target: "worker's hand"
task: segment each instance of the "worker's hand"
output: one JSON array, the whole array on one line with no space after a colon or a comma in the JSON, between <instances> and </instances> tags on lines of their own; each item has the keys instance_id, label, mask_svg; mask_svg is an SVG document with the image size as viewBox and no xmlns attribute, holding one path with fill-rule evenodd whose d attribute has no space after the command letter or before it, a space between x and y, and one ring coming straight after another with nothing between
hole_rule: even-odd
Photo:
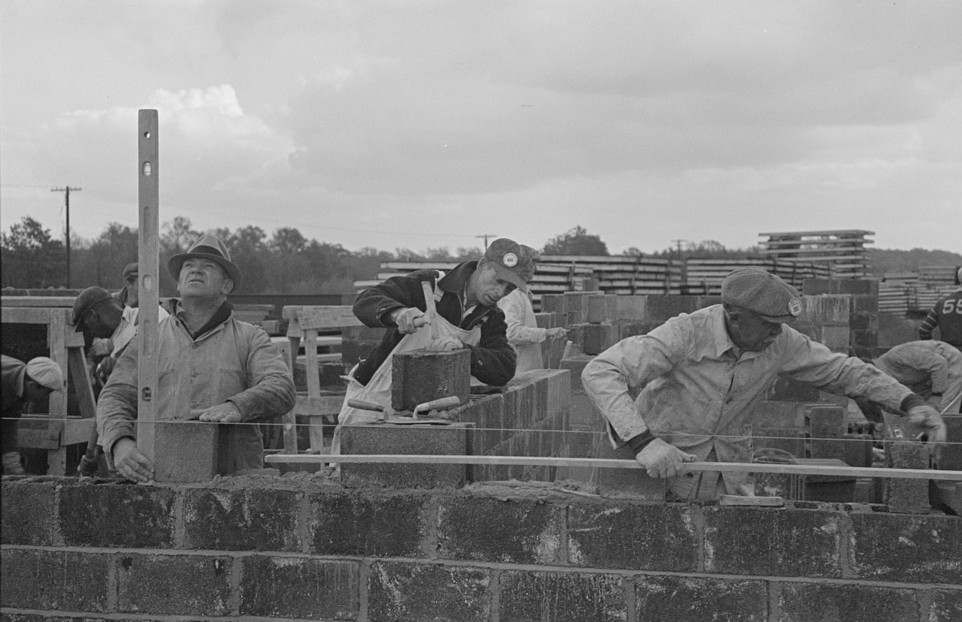
<instances>
[{"instance_id":1,"label":"worker's hand","mask_svg":"<svg viewBox=\"0 0 962 622\"><path fill-rule=\"evenodd\" d=\"M553 339L566 338L568 335L568 329L561 327L546 329L546 337L549 339Z\"/></svg>"},{"instance_id":2,"label":"worker's hand","mask_svg":"<svg viewBox=\"0 0 962 622\"><path fill-rule=\"evenodd\" d=\"M407 307L396 311L392 313L392 318L401 334L408 334L416 332L419 328L430 324L430 320L423 312L416 308Z\"/></svg>"},{"instance_id":3,"label":"worker's hand","mask_svg":"<svg viewBox=\"0 0 962 622\"><path fill-rule=\"evenodd\" d=\"M108 356L101 361L97 366L96 372L97 376L104 385L115 366L116 360L112 356Z\"/></svg>"},{"instance_id":4,"label":"worker's hand","mask_svg":"<svg viewBox=\"0 0 962 622\"><path fill-rule=\"evenodd\" d=\"M461 341L455 337L451 336L447 336L443 337L440 337L429 344L428 350L441 352L461 349L463 345Z\"/></svg>"},{"instance_id":5,"label":"worker's hand","mask_svg":"<svg viewBox=\"0 0 962 622\"><path fill-rule=\"evenodd\" d=\"M145 455L140 452L134 440L130 438L122 438L113 445L113 461L118 474L129 480L142 483L153 481L153 464Z\"/></svg>"},{"instance_id":6,"label":"worker's hand","mask_svg":"<svg viewBox=\"0 0 962 622\"><path fill-rule=\"evenodd\" d=\"M930 450L933 456L937 457L941 444L945 443L947 439L947 428L941 416L937 410L931 406L927 405L919 405L908 410L908 416L910 423L923 429L927 438Z\"/></svg>"},{"instance_id":7,"label":"worker's hand","mask_svg":"<svg viewBox=\"0 0 962 622\"><path fill-rule=\"evenodd\" d=\"M234 403L230 402L225 402L200 411L199 416L200 421L227 423L235 423L241 421L242 415Z\"/></svg>"},{"instance_id":8,"label":"worker's hand","mask_svg":"<svg viewBox=\"0 0 962 622\"><path fill-rule=\"evenodd\" d=\"M636 461L644 467L650 477L673 477L686 474L688 470L686 463L695 461L695 456L684 452L672 445L656 437L636 455Z\"/></svg>"},{"instance_id":9,"label":"worker's hand","mask_svg":"<svg viewBox=\"0 0 962 622\"><path fill-rule=\"evenodd\" d=\"M22 475L26 473L21 462L21 455L16 450L11 452L6 452L2 454L2 471L4 475Z\"/></svg>"}]
</instances>

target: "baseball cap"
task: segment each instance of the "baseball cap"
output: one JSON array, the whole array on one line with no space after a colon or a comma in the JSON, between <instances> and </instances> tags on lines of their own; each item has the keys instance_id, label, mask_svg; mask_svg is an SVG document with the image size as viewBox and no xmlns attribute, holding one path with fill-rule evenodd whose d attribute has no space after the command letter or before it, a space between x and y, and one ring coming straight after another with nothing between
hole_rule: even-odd
<instances>
[{"instance_id":1,"label":"baseball cap","mask_svg":"<svg viewBox=\"0 0 962 622\"><path fill-rule=\"evenodd\" d=\"M32 359L27 363L25 371L28 376L40 385L54 391L58 391L63 389L63 375L60 366L54 361L47 357L37 357Z\"/></svg>"},{"instance_id":2,"label":"baseball cap","mask_svg":"<svg viewBox=\"0 0 962 622\"><path fill-rule=\"evenodd\" d=\"M74 324L76 332L82 332L82 320L87 313L102 301L112 299L112 295L106 290L100 287L93 286L82 290L76 298L73 306L72 323Z\"/></svg>"},{"instance_id":3,"label":"baseball cap","mask_svg":"<svg viewBox=\"0 0 962 622\"><path fill-rule=\"evenodd\" d=\"M510 282L523 291L527 291L527 282L533 277L535 270L535 261L538 254L536 250L507 238L499 238L492 241L485 251L484 258L494 269L500 277Z\"/></svg>"},{"instance_id":4,"label":"baseball cap","mask_svg":"<svg viewBox=\"0 0 962 622\"><path fill-rule=\"evenodd\" d=\"M749 310L758 314L768 321L775 323L786 323L794 321L801 313L802 309L800 296L797 290L779 277L757 267L747 267L734 270L723 280L721 295L723 302Z\"/></svg>"}]
</instances>

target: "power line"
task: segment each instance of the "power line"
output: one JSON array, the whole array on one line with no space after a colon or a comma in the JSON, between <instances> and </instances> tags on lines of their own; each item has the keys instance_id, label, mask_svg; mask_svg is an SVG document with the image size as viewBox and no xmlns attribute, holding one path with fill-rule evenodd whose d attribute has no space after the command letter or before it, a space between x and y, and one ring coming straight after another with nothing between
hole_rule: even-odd
<instances>
[{"instance_id":1,"label":"power line","mask_svg":"<svg viewBox=\"0 0 962 622\"><path fill-rule=\"evenodd\" d=\"M66 186L63 188L52 188L50 192L65 192L66 220L66 288L71 289L71 278L70 259L71 255L70 242L70 195L71 191L81 191L83 188Z\"/></svg>"}]
</instances>

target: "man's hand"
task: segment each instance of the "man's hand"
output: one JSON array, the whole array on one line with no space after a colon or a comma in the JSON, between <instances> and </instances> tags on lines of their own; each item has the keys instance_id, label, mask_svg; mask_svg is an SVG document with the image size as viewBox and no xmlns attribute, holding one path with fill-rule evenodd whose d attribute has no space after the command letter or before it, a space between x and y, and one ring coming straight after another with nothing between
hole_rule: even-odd
<instances>
[{"instance_id":1,"label":"man's hand","mask_svg":"<svg viewBox=\"0 0 962 622\"><path fill-rule=\"evenodd\" d=\"M26 473L21 462L21 455L16 450L11 452L2 453L2 459L3 475L22 475Z\"/></svg>"},{"instance_id":2,"label":"man's hand","mask_svg":"<svg viewBox=\"0 0 962 622\"><path fill-rule=\"evenodd\" d=\"M446 337L441 337L431 343L428 348L429 350L441 352L450 351L461 349L463 345L461 341L455 337L451 336L444 336Z\"/></svg>"},{"instance_id":3,"label":"man's hand","mask_svg":"<svg viewBox=\"0 0 962 622\"><path fill-rule=\"evenodd\" d=\"M393 312L391 317L397 326L398 330L403 334L408 334L416 332L419 328L430 324L430 320L423 312L416 308L407 307Z\"/></svg>"},{"instance_id":4,"label":"man's hand","mask_svg":"<svg viewBox=\"0 0 962 622\"><path fill-rule=\"evenodd\" d=\"M225 402L200 411L199 418L200 421L227 423L233 423L240 422L243 417L233 402Z\"/></svg>"},{"instance_id":5,"label":"man's hand","mask_svg":"<svg viewBox=\"0 0 962 622\"><path fill-rule=\"evenodd\" d=\"M556 327L554 328L546 329L546 337L549 339L553 339L564 338L568 336L568 329L561 327Z\"/></svg>"},{"instance_id":6,"label":"man's hand","mask_svg":"<svg viewBox=\"0 0 962 622\"><path fill-rule=\"evenodd\" d=\"M696 461L696 456L684 452L672 445L656 437L636 455L636 461L644 467L650 477L673 477L686 474L688 470L686 463Z\"/></svg>"},{"instance_id":7,"label":"man's hand","mask_svg":"<svg viewBox=\"0 0 962 622\"><path fill-rule=\"evenodd\" d=\"M908 410L908 418L911 424L921 427L925 432L931 453L936 456L938 451L938 446L946 442L947 438L947 428L941 416L937 410L931 406L927 405L919 405Z\"/></svg>"},{"instance_id":8,"label":"man's hand","mask_svg":"<svg viewBox=\"0 0 962 622\"><path fill-rule=\"evenodd\" d=\"M129 480L142 483L153 481L153 464L146 456L139 451L135 441L130 438L122 438L113 445L113 461L118 474Z\"/></svg>"}]
</instances>

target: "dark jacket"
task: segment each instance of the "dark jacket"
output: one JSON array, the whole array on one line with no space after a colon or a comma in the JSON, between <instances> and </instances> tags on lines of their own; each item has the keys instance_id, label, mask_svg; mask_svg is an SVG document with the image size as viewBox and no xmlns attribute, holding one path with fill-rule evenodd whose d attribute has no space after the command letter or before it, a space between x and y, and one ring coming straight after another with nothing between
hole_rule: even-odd
<instances>
[{"instance_id":1,"label":"dark jacket","mask_svg":"<svg viewBox=\"0 0 962 622\"><path fill-rule=\"evenodd\" d=\"M498 307L478 305L465 319L460 319L463 313L461 295L469 278L477 268L477 260L459 264L437 282L438 270L419 270L406 275L393 277L361 293L353 305L354 314L368 327L393 327L359 365L354 377L362 384L366 384L404 336L397 330L396 325L390 318L390 313L399 308L414 307L426 312L426 307L421 281L429 281L443 291L441 299L436 302L437 314L452 324L466 330L481 325L481 338L478 346L467 346L471 351L471 375L484 383L494 386L503 386L514 376L516 367L516 353L507 340L505 315Z\"/></svg>"}]
</instances>

